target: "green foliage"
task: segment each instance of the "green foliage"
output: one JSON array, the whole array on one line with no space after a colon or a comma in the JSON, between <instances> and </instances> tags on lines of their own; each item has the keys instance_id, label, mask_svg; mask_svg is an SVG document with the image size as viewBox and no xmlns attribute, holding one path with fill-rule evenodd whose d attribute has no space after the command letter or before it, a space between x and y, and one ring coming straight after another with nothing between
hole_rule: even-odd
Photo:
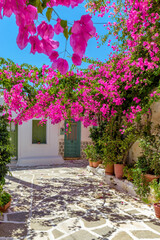
<instances>
[{"instance_id":1,"label":"green foliage","mask_svg":"<svg viewBox=\"0 0 160 240\"><path fill-rule=\"evenodd\" d=\"M142 138L140 140L140 146L142 149L142 154L138 159L136 166L142 170L142 172L156 175L160 175L160 134L160 127L159 125L153 130L152 128L152 131L155 131L155 134L151 134L151 132L150 130L149 136L147 133L143 134ZM150 127L151 129L151 126Z\"/></svg>"},{"instance_id":2,"label":"green foliage","mask_svg":"<svg viewBox=\"0 0 160 240\"><path fill-rule=\"evenodd\" d=\"M101 12L101 11L100 7L103 6L104 6L106 5L106 1L104 0L86 0L86 5L85 6L86 8L92 6L94 4L95 7L97 11Z\"/></svg>"},{"instance_id":3,"label":"green foliage","mask_svg":"<svg viewBox=\"0 0 160 240\"><path fill-rule=\"evenodd\" d=\"M133 180L133 176L134 166L135 162L134 164L130 164L125 166L123 169L123 177L126 177L128 181L132 181Z\"/></svg>"},{"instance_id":4,"label":"green foliage","mask_svg":"<svg viewBox=\"0 0 160 240\"><path fill-rule=\"evenodd\" d=\"M61 20L60 24L62 28L66 28L67 26L67 21L65 20Z\"/></svg>"},{"instance_id":5,"label":"green foliage","mask_svg":"<svg viewBox=\"0 0 160 240\"><path fill-rule=\"evenodd\" d=\"M53 9L52 8L48 8L46 14L46 16L49 22L51 20Z\"/></svg>"},{"instance_id":6,"label":"green foliage","mask_svg":"<svg viewBox=\"0 0 160 240\"><path fill-rule=\"evenodd\" d=\"M95 162L100 160L100 157L98 153L97 155L96 149L94 145L87 145L86 149L84 149L84 151L86 155L87 159Z\"/></svg>"},{"instance_id":7,"label":"green foliage","mask_svg":"<svg viewBox=\"0 0 160 240\"><path fill-rule=\"evenodd\" d=\"M148 197L148 202L151 203L156 203L160 202L160 182L159 184L155 178L153 181L149 183L150 191L150 193Z\"/></svg>"},{"instance_id":8,"label":"green foliage","mask_svg":"<svg viewBox=\"0 0 160 240\"><path fill-rule=\"evenodd\" d=\"M4 185L5 183L5 176L9 170L7 164L9 164L11 159L11 151L10 138L9 133L7 129L7 124L8 126L7 119L5 117L0 115L0 185Z\"/></svg>"},{"instance_id":9,"label":"green foliage","mask_svg":"<svg viewBox=\"0 0 160 240\"><path fill-rule=\"evenodd\" d=\"M97 154L99 154L101 157L102 153L102 146L100 142L100 140L103 136L105 129L106 122L102 122L99 126L90 128L90 133L89 137L90 137L93 143Z\"/></svg>"},{"instance_id":10,"label":"green foliage","mask_svg":"<svg viewBox=\"0 0 160 240\"><path fill-rule=\"evenodd\" d=\"M64 37L68 40L69 35L68 30L68 28L64 28L63 35L64 33Z\"/></svg>"},{"instance_id":11,"label":"green foliage","mask_svg":"<svg viewBox=\"0 0 160 240\"><path fill-rule=\"evenodd\" d=\"M99 141L100 145L102 146L102 150L103 160L105 165L109 163L121 163L125 164L127 160L128 154L128 152L133 143L135 142L139 135L139 133L135 126L129 126L129 124L127 129L126 129L124 134L120 134L122 133L120 132L123 120L122 118L117 119L112 117L112 121L110 121L106 124L105 129L103 133L103 135Z\"/></svg>"},{"instance_id":12,"label":"green foliage","mask_svg":"<svg viewBox=\"0 0 160 240\"><path fill-rule=\"evenodd\" d=\"M0 206L2 207L6 205L11 199L11 195L8 193L4 191L3 191L1 192L0 193Z\"/></svg>"},{"instance_id":13,"label":"green foliage","mask_svg":"<svg viewBox=\"0 0 160 240\"><path fill-rule=\"evenodd\" d=\"M149 185L145 178L143 173L142 170L142 169L135 167L137 168L133 169L132 174L133 172L133 184L135 185L136 189L135 189L137 194L141 199L143 201L146 203L148 203L148 198L150 191Z\"/></svg>"}]
</instances>

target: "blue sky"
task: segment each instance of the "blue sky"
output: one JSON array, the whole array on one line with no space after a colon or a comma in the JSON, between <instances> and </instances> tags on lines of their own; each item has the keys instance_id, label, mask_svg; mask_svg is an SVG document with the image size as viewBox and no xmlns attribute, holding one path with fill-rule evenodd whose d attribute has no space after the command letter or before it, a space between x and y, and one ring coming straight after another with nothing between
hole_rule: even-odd
<instances>
[{"instance_id":1,"label":"blue sky","mask_svg":"<svg viewBox=\"0 0 160 240\"><path fill-rule=\"evenodd\" d=\"M4 17L0 22L1 35L0 42L1 49L0 52L0 57L9 58L15 62L19 64L26 63L40 67L44 64L50 65L51 64L48 57L43 54L34 54L36 55L30 54L30 44L23 50L19 49L16 43L16 38L18 34L18 28L16 25L14 16L13 14L10 18ZM85 55L91 58L97 59L97 58L103 61L108 58L108 54L111 52L111 48L106 44L99 48L96 48L97 44L95 38L89 40L87 49ZM62 19L67 20L72 23L76 20L80 19L81 15L86 14L85 10L83 6L85 4L82 4L77 7L73 9L64 7L59 7L55 8L55 9ZM53 39L60 41L60 46L57 52L63 52L65 47L65 40L62 34L57 37L56 33ZM102 24L95 24L97 32L101 34L106 33L106 31ZM93 23L102 23L107 22L108 18L107 17L101 18L93 17ZM69 57L68 59L69 54L66 53L65 57L71 67L71 61ZM67 51L72 55L72 50L68 43ZM38 19L41 21L47 19L42 16ZM49 22L54 25L56 21L52 20L54 21ZM64 52L59 56L64 58ZM52 14L52 18L56 18L58 17ZM87 66L84 63L82 66L83 67Z\"/></svg>"}]
</instances>

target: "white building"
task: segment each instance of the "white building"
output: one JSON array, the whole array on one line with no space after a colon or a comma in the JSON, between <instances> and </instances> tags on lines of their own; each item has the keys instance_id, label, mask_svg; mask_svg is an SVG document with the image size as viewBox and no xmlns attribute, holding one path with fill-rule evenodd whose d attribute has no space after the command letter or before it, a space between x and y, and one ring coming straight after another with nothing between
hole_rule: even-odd
<instances>
[{"instance_id":1,"label":"white building","mask_svg":"<svg viewBox=\"0 0 160 240\"><path fill-rule=\"evenodd\" d=\"M69 134L65 134L65 123L63 122L55 125L51 124L49 119L46 124L42 125L42 126L38 124L40 119L33 119L20 125L15 126L13 122L11 122L10 127L11 142L14 149L15 160L17 166L36 166L43 165L62 164L64 161L64 159L84 158L83 150L91 140L89 137L89 128L84 128L80 122L71 122L71 131ZM1 96L0 100L0 104L4 103L3 102L3 98Z\"/></svg>"}]
</instances>

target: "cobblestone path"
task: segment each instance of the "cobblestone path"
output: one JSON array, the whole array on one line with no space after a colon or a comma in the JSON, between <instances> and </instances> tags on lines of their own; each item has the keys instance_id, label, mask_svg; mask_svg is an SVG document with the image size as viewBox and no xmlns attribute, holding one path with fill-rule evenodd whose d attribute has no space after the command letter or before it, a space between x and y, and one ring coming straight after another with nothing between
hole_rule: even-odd
<instances>
[{"instance_id":1,"label":"cobblestone path","mask_svg":"<svg viewBox=\"0 0 160 240\"><path fill-rule=\"evenodd\" d=\"M22 239L50 240L54 239L59 240L128 240L135 239L160 240L160 220L155 218L153 209L137 200L126 195L109 188L107 184L101 182L101 178L90 173L86 170L87 162L80 160L75 161L67 161L61 166L25 168L12 168L12 176L7 176L6 188L12 195L12 203L10 208L0 219L0 239L10 240L14 239L18 240Z\"/></svg>"}]
</instances>

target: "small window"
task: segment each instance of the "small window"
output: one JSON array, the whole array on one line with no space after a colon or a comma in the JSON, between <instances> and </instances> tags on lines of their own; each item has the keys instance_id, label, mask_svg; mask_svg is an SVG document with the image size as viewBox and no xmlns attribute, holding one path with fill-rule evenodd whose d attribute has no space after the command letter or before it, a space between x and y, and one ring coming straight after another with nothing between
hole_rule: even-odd
<instances>
[{"instance_id":1,"label":"small window","mask_svg":"<svg viewBox=\"0 0 160 240\"><path fill-rule=\"evenodd\" d=\"M46 124L40 125L39 122L41 121L37 120L32 120L32 144L46 144Z\"/></svg>"}]
</instances>

